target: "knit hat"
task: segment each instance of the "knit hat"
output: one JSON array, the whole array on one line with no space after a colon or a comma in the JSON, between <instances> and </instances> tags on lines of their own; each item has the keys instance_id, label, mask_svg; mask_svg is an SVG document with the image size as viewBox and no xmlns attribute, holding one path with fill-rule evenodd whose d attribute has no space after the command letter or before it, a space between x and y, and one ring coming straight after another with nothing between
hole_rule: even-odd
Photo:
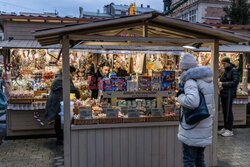
<instances>
[{"instance_id":1,"label":"knit hat","mask_svg":"<svg viewBox=\"0 0 250 167\"><path fill-rule=\"evenodd\" d=\"M179 68L185 70L192 68L194 68L198 66L197 62L195 58L192 54L186 53L184 53L179 65Z\"/></svg>"},{"instance_id":2,"label":"knit hat","mask_svg":"<svg viewBox=\"0 0 250 167\"><path fill-rule=\"evenodd\" d=\"M225 62L230 64L231 62L230 63L230 58L228 56L224 56L226 57L223 57L221 61L225 63Z\"/></svg>"}]
</instances>

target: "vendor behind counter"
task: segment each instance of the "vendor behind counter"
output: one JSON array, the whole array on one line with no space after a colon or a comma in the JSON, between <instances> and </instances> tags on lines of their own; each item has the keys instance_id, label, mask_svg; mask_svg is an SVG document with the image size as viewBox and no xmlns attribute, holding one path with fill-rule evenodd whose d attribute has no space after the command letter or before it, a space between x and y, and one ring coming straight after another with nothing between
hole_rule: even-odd
<instances>
[{"instance_id":1,"label":"vendor behind counter","mask_svg":"<svg viewBox=\"0 0 250 167\"><path fill-rule=\"evenodd\" d=\"M102 90L103 86L103 82L102 80L103 78L108 76L110 71L110 66L108 62L105 62L101 64L97 70L96 74L93 67L91 67L88 69L87 70L88 84L88 88L92 91L91 98L97 99L99 94L99 90Z\"/></svg>"}]
</instances>

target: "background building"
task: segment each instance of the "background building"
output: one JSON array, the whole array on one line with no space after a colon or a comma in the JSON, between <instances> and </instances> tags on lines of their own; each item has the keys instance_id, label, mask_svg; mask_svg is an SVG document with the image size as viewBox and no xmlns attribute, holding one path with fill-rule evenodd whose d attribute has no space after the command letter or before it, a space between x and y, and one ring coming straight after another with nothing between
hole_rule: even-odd
<instances>
[{"instance_id":1,"label":"background building","mask_svg":"<svg viewBox=\"0 0 250 167\"><path fill-rule=\"evenodd\" d=\"M221 21L221 17L224 16L225 12L223 11L223 7L231 5L230 4L231 0L188 0L188 1L175 10L171 15L171 16L175 17L192 22L209 23L214 23L212 24L220 23ZM172 7L179 3L184 0L172 0Z\"/></svg>"},{"instance_id":2,"label":"background building","mask_svg":"<svg viewBox=\"0 0 250 167\"><path fill-rule=\"evenodd\" d=\"M129 5L117 5L113 3L111 3L109 4L104 6L104 13L111 14L109 15L116 16L120 16L129 15L129 11L130 7ZM136 14L140 14L143 13L157 11L154 9L150 8L150 5L147 5L145 8L142 3L140 7L136 7Z\"/></svg>"}]
</instances>

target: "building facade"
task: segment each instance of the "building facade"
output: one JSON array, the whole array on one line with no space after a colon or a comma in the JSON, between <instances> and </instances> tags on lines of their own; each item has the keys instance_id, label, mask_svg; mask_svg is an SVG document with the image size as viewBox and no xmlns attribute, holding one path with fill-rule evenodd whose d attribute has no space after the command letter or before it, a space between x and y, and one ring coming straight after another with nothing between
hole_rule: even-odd
<instances>
[{"instance_id":1,"label":"building facade","mask_svg":"<svg viewBox=\"0 0 250 167\"><path fill-rule=\"evenodd\" d=\"M117 5L113 3L111 3L109 4L104 6L104 13L111 14L109 15L116 16L122 16L129 15L129 11L130 7L129 5ZM150 8L150 5L147 5L145 8L142 3L140 7L136 7L136 14L140 14L143 13L157 11L154 9Z\"/></svg>"},{"instance_id":2,"label":"building facade","mask_svg":"<svg viewBox=\"0 0 250 167\"><path fill-rule=\"evenodd\" d=\"M221 17L222 17L226 14L223 10L224 7L230 5L231 0L188 0L188 1L175 10L171 15L171 16L175 17L192 22L197 22L211 24L216 24L221 22ZM183 1L184 0L172 0L172 7Z\"/></svg>"}]
</instances>

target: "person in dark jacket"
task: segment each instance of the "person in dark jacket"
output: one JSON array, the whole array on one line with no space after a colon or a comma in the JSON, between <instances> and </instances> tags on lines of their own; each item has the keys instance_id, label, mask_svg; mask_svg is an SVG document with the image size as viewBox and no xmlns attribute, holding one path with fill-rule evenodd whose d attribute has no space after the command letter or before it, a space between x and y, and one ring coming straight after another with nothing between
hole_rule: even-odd
<instances>
[{"instance_id":1,"label":"person in dark jacket","mask_svg":"<svg viewBox=\"0 0 250 167\"><path fill-rule=\"evenodd\" d=\"M225 57L222 59L222 63L224 68L221 75L219 84L220 92L221 103L223 112L224 120L224 128L221 129L218 133L225 137L233 136L233 130L232 132L233 123L233 119L232 106L233 98L237 97L236 96L237 91L237 87L239 83L239 75L235 65L230 62L230 58L229 57Z\"/></svg>"},{"instance_id":2,"label":"person in dark jacket","mask_svg":"<svg viewBox=\"0 0 250 167\"><path fill-rule=\"evenodd\" d=\"M61 126L61 117L57 114L61 111L60 106L60 102L63 101L63 93L62 74L62 69L60 69L56 75L51 87L51 91L49 96L47 100L46 106L45 119L51 121L55 121L54 126L57 139L57 140L56 144L59 145L63 144L63 130ZM70 80L70 91L71 93L75 93L76 98L80 98L80 94L79 90L75 87L71 79ZM70 68L70 72L71 74L75 72L76 70L72 65Z\"/></svg>"},{"instance_id":3,"label":"person in dark jacket","mask_svg":"<svg viewBox=\"0 0 250 167\"><path fill-rule=\"evenodd\" d=\"M93 72L89 72L89 74L92 74L92 76L88 78L88 84L89 90L90 88L92 92L91 97L92 99L96 99L98 98L99 90L102 90L103 88L103 81L102 79L106 76L108 76L110 70L110 66L108 62L105 62L101 64L96 73L93 74Z\"/></svg>"}]
</instances>

